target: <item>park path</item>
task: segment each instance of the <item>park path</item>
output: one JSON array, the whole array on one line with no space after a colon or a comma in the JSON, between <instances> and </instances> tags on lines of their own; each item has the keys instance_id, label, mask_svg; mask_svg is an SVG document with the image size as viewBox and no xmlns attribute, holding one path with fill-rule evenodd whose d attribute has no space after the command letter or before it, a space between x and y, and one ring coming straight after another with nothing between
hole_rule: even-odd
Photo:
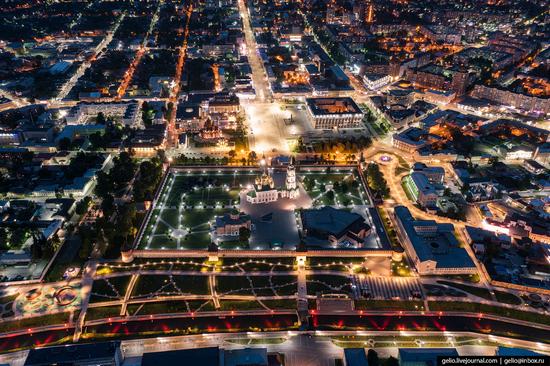
<instances>
[{"instance_id":1,"label":"park path","mask_svg":"<svg viewBox=\"0 0 550 366\"><path fill-rule=\"evenodd\" d=\"M221 306L219 301L219 297L216 291L215 284L215 273L214 275L215 268L212 269L212 274L210 274L208 278L209 282L209 286L212 298L215 308L215 309L219 309Z\"/></svg>"},{"instance_id":2,"label":"park path","mask_svg":"<svg viewBox=\"0 0 550 366\"><path fill-rule=\"evenodd\" d=\"M308 309L307 290L307 278L306 274L307 272L303 263L299 263L298 268L298 275L297 279L298 283L298 298L297 302L298 306L298 311L306 311L306 313Z\"/></svg>"},{"instance_id":3,"label":"park path","mask_svg":"<svg viewBox=\"0 0 550 366\"><path fill-rule=\"evenodd\" d=\"M89 260L84 269L82 279L82 299L81 310L75 325L75 331L73 337L73 341L76 342L79 340L82 330L86 313L89 303L92 288L94 280L94 275L96 271L98 264L97 260Z\"/></svg>"},{"instance_id":4,"label":"park path","mask_svg":"<svg viewBox=\"0 0 550 366\"><path fill-rule=\"evenodd\" d=\"M130 280L129 284L125 293L124 299L122 304L120 312L120 316L124 316L125 315L127 310L128 300L129 300L134 287L140 275L137 273L138 274L133 274Z\"/></svg>"}]
</instances>

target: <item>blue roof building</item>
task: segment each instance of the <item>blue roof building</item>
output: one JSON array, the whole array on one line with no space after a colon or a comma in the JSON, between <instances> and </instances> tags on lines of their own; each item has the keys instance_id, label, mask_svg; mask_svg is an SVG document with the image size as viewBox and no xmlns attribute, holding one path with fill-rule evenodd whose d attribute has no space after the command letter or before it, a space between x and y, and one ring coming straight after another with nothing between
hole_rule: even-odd
<instances>
[{"instance_id":1,"label":"blue roof building","mask_svg":"<svg viewBox=\"0 0 550 366\"><path fill-rule=\"evenodd\" d=\"M368 366L368 360L364 348L345 348L344 351L344 360L346 366Z\"/></svg>"},{"instance_id":2,"label":"blue roof building","mask_svg":"<svg viewBox=\"0 0 550 366\"><path fill-rule=\"evenodd\" d=\"M187 349L161 352L143 353L141 366L153 366L190 365L216 366L220 365L220 361L222 352L218 347L209 347L205 348Z\"/></svg>"},{"instance_id":3,"label":"blue roof building","mask_svg":"<svg viewBox=\"0 0 550 366\"><path fill-rule=\"evenodd\" d=\"M433 220L415 220L406 206L398 206L394 208L394 213L397 223L399 233L407 252L412 259L415 266L419 274L471 274L476 273L476 268L474 263L465 249L460 247L454 233L454 226L451 224L440 224Z\"/></svg>"},{"instance_id":4,"label":"blue roof building","mask_svg":"<svg viewBox=\"0 0 550 366\"><path fill-rule=\"evenodd\" d=\"M496 351L496 356L510 356L514 357L533 356L543 356L543 354L539 353L526 349L510 347L505 347L499 346Z\"/></svg>"},{"instance_id":5,"label":"blue roof building","mask_svg":"<svg viewBox=\"0 0 550 366\"><path fill-rule=\"evenodd\" d=\"M438 365L437 360L438 357L455 357L459 355L455 348L400 348L398 356L399 364L402 366L434 366Z\"/></svg>"}]
</instances>

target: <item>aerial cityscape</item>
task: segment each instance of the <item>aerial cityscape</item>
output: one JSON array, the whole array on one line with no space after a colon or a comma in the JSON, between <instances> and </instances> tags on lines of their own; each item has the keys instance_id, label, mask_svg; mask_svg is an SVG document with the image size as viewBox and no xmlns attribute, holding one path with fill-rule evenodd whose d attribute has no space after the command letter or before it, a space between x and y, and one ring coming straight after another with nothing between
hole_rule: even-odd
<instances>
[{"instance_id":1,"label":"aerial cityscape","mask_svg":"<svg viewBox=\"0 0 550 366\"><path fill-rule=\"evenodd\" d=\"M0 365L386 366L433 366L445 364L532 363L550 366L550 5L545 0L8 0L0 4Z\"/></svg>"}]
</instances>

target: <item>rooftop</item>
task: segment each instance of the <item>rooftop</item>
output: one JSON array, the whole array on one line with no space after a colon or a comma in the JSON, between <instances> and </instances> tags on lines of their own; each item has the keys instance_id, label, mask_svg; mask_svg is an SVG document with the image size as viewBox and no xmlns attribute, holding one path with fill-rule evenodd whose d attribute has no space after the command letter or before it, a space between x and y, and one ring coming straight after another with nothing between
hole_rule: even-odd
<instances>
[{"instance_id":1,"label":"rooftop","mask_svg":"<svg viewBox=\"0 0 550 366\"><path fill-rule=\"evenodd\" d=\"M474 264L465 249L460 247L458 242L454 234L454 226L451 224L440 224L433 220L415 220L406 206L397 206L394 210L397 217L403 227L419 258L422 262L431 260L436 262L436 268L473 268Z\"/></svg>"},{"instance_id":2,"label":"rooftop","mask_svg":"<svg viewBox=\"0 0 550 366\"><path fill-rule=\"evenodd\" d=\"M342 237L347 232L354 229L358 226L368 226L361 215L343 210L336 209L329 206L327 206L320 209L308 209L302 211L302 222L305 230L332 235L338 238Z\"/></svg>"},{"instance_id":3,"label":"rooftop","mask_svg":"<svg viewBox=\"0 0 550 366\"><path fill-rule=\"evenodd\" d=\"M455 348L399 348L399 358L400 364L407 362L413 363L416 365L422 365L433 366L437 365L437 356L457 356L459 355Z\"/></svg>"},{"instance_id":4,"label":"rooftop","mask_svg":"<svg viewBox=\"0 0 550 366\"><path fill-rule=\"evenodd\" d=\"M38 365L67 364L81 363L88 361L114 358L117 352L120 348L120 341L112 341L108 342L100 342L85 344L68 345L42 348L31 349L25 362L25 366Z\"/></svg>"},{"instance_id":5,"label":"rooftop","mask_svg":"<svg viewBox=\"0 0 550 366\"><path fill-rule=\"evenodd\" d=\"M165 366L176 365L181 365L185 364L190 365L214 365L216 366L220 364L220 351L218 347L210 347L206 348L186 349L181 350L161 352L144 353L141 366L156 366L161 365Z\"/></svg>"},{"instance_id":6,"label":"rooftop","mask_svg":"<svg viewBox=\"0 0 550 366\"><path fill-rule=\"evenodd\" d=\"M352 98L346 97L340 98L307 98L306 102L311 113L315 115L333 115L362 113L360 109L357 105Z\"/></svg>"}]
</instances>

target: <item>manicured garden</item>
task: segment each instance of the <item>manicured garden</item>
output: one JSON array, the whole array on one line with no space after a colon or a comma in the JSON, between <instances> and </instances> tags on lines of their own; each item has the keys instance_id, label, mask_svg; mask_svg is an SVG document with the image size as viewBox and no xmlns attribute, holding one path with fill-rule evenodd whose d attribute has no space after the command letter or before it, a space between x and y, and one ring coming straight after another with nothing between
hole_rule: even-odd
<instances>
[{"instance_id":1,"label":"manicured garden","mask_svg":"<svg viewBox=\"0 0 550 366\"><path fill-rule=\"evenodd\" d=\"M239 206L239 193L242 188L252 184L258 172L254 170L247 171L230 172L212 169L208 171L192 171L173 174L168 177L149 220L146 224L143 236L139 245L139 249L206 249L212 241L210 233L215 218L228 213L234 208ZM245 246L230 242L223 242L219 245L229 249Z\"/></svg>"},{"instance_id":2,"label":"manicured garden","mask_svg":"<svg viewBox=\"0 0 550 366\"><path fill-rule=\"evenodd\" d=\"M348 276L328 275L307 275L307 292L309 295L324 294L351 294L351 282Z\"/></svg>"},{"instance_id":3,"label":"manicured garden","mask_svg":"<svg viewBox=\"0 0 550 366\"><path fill-rule=\"evenodd\" d=\"M152 275L141 275L137 280L132 292L131 298L148 298L162 296L195 295L206 295L210 294L208 283L208 276L184 276Z\"/></svg>"},{"instance_id":4,"label":"manicured garden","mask_svg":"<svg viewBox=\"0 0 550 366\"><path fill-rule=\"evenodd\" d=\"M117 300L121 300L125 294L130 281L131 276L121 276L95 280L92 287L90 298L91 303L97 302Z\"/></svg>"},{"instance_id":5,"label":"manicured garden","mask_svg":"<svg viewBox=\"0 0 550 366\"><path fill-rule=\"evenodd\" d=\"M541 324L550 325L550 316L534 312L524 311L496 306L471 302L447 302L439 301L437 302L430 302L428 306L433 311L447 311L470 312L484 314L490 314L515 319Z\"/></svg>"},{"instance_id":6,"label":"manicured garden","mask_svg":"<svg viewBox=\"0 0 550 366\"><path fill-rule=\"evenodd\" d=\"M353 170L338 171L338 169L333 169L328 172L300 172L303 179L303 186L312 199L315 206L330 206L339 205L344 206L368 204L369 199L360 179L357 171Z\"/></svg>"}]
</instances>

